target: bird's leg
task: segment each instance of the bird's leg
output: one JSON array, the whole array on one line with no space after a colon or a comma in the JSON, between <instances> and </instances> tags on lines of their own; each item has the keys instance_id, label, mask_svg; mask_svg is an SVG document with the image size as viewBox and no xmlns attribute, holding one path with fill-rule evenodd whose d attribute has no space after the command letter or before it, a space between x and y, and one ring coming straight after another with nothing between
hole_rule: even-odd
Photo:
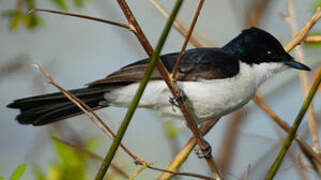
<instances>
[{"instance_id":1,"label":"bird's leg","mask_svg":"<svg viewBox=\"0 0 321 180\"><path fill-rule=\"evenodd\" d=\"M195 149L196 154L201 160L201 158L205 158L207 159L211 156L212 150L211 146L210 145L207 141L203 139L205 146L202 148L199 147ZM178 104L179 102L183 102L188 99L187 98L187 97L182 90L179 90L179 95L174 97L170 97L169 100L170 104L177 107L179 106ZM194 114L194 118L196 117ZM204 151L205 153L202 152ZM188 124L187 125L188 127Z\"/></svg>"},{"instance_id":2,"label":"bird's leg","mask_svg":"<svg viewBox=\"0 0 321 180\"><path fill-rule=\"evenodd\" d=\"M203 158L207 159L210 158L212 151L212 149L209 143L205 140L202 141L205 143L205 147L201 148L200 147L196 147L194 151L195 151L195 152L198 157L198 158L202 159ZM202 152L205 151L205 153Z\"/></svg>"},{"instance_id":3,"label":"bird's leg","mask_svg":"<svg viewBox=\"0 0 321 180\"><path fill-rule=\"evenodd\" d=\"M178 96L170 97L169 99L169 103L173 105L174 106L179 107L179 102L184 102L187 98L187 97L183 91L181 90L179 90L179 94Z\"/></svg>"}]
</instances>

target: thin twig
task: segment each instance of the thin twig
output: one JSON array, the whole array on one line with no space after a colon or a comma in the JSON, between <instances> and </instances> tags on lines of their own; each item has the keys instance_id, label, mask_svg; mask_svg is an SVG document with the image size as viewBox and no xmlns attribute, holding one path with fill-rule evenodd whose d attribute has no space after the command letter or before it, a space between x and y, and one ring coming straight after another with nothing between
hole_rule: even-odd
<instances>
[{"instance_id":1,"label":"thin twig","mask_svg":"<svg viewBox=\"0 0 321 180\"><path fill-rule=\"evenodd\" d=\"M310 133L312 138L313 148L317 153L321 153L320 142L318 132L318 127L315 114L314 109L313 103L312 102L308 110L309 127ZM283 16L285 20L289 25L291 32L292 38L294 37L298 30L297 31L297 26L295 10L294 4L293 0L288 0L288 14L287 16ZM301 84L303 91L304 96L306 96L309 90L309 86L307 72L305 71L300 71L299 73L301 81ZM302 46L298 45L295 49L295 54L296 58L299 62L304 63L304 54Z\"/></svg>"},{"instance_id":2,"label":"thin twig","mask_svg":"<svg viewBox=\"0 0 321 180\"><path fill-rule=\"evenodd\" d=\"M321 42L321 35L310 35L306 36L306 38L304 40L304 42L308 43L312 43Z\"/></svg>"},{"instance_id":3,"label":"thin twig","mask_svg":"<svg viewBox=\"0 0 321 180\"><path fill-rule=\"evenodd\" d=\"M190 40L192 34L196 23L202 8L205 1L206 0L200 0L198 7L195 13L191 24L187 34L185 38L184 44L183 45L179 54L175 65L172 72L171 76L174 80L176 78L176 74L180 63L187 45Z\"/></svg>"},{"instance_id":4,"label":"thin twig","mask_svg":"<svg viewBox=\"0 0 321 180\"><path fill-rule=\"evenodd\" d=\"M167 18L169 17L169 14L167 10L156 0L149 0L149 1L163 16ZM183 23L177 18L174 23L175 28L185 37L187 36L188 32L184 27ZM190 40L191 44L192 44L196 47L201 47L202 45L195 37L191 36Z\"/></svg>"},{"instance_id":5,"label":"thin twig","mask_svg":"<svg viewBox=\"0 0 321 180\"><path fill-rule=\"evenodd\" d=\"M321 71L319 71L318 74L317 78L314 82L309 92L307 97L304 102L296 118L294 123L291 128L281 150L278 155L270 169L268 173L267 174L266 179L269 180L273 178L281 164L287 152L296 136L296 133L298 128L301 123L304 116L309 106L312 101L315 94L321 82Z\"/></svg>"},{"instance_id":6,"label":"thin twig","mask_svg":"<svg viewBox=\"0 0 321 180\"><path fill-rule=\"evenodd\" d=\"M288 124L283 120L277 116L277 115L273 110L269 108L269 106L265 104L263 100L257 96L256 95L253 99L253 100L256 104L261 109L270 117L274 120L274 122L278 124L282 129L288 133L290 132L290 128ZM298 137L296 137L296 140L298 144L304 153L308 155L308 157L312 157L315 160L321 165L321 157L313 151L313 150L305 141Z\"/></svg>"},{"instance_id":7,"label":"thin twig","mask_svg":"<svg viewBox=\"0 0 321 180\"><path fill-rule=\"evenodd\" d=\"M286 45L284 49L288 52L292 50L295 46L301 43L306 37L308 33L314 25L321 17L321 9L319 6L313 15L305 25L295 37Z\"/></svg>"},{"instance_id":8,"label":"thin twig","mask_svg":"<svg viewBox=\"0 0 321 180\"><path fill-rule=\"evenodd\" d=\"M195 137L193 137L189 139L189 140L179 152L166 168L166 170L172 171L175 172L179 169L188 157L189 155L192 151L195 146L196 146L197 142ZM203 123L202 124L200 130L203 135L206 135L218 121L220 119L216 119L214 120L210 120ZM156 179L161 180L168 180L173 177L173 174L167 173L163 173Z\"/></svg>"},{"instance_id":9,"label":"thin twig","mask_svg":"<svg viewBox=\"0 0 321 180\"><path fill-rule=\"evenodd\" d=\"M31 9L28 13L40 12L44 12L56 14L69 16L76 17L84 19L86 19L103 23L109 24L123 28L130 30L131 30L131 27L129 25L112 21L95 17L84 15L77 14L73 13L69 13L61 11L52 10L46 9L37 8L35 9Z\"/></svg>"}]
</instances>

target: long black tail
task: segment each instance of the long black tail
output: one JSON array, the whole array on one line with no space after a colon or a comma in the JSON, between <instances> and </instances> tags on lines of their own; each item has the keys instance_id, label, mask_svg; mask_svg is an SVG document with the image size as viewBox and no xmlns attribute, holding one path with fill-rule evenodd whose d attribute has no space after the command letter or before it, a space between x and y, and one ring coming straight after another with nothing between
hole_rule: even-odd
<instances>
[{"instance_id":1,"label":"long black tail","mask_svg":"<svg viewBox=\"0 0 321 180\"><path fill-rule=\"evenodd\" d=\"M22 124L31 124L35 126L44 125L78 115L83 113L78 107L61 93L52 93L49 94L20 99L16 100L13 102L7 105L7 107L16 109L20 109L21 113L15 117L17 121ZM101 108L106 107L99 104L100 101L104 100L104 93L109 90L97 87L88 87L90 88L75 89L69 91L86 103L87 105L96 110Z\"/></svg>"}]
</instances>

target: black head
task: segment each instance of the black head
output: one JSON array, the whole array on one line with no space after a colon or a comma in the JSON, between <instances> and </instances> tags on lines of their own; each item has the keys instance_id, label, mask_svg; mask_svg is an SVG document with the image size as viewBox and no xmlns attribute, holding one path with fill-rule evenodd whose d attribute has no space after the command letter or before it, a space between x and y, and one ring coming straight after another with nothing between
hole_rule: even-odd
<instances>
[{"instance_id":1,"label":"black head","mask_svg":"<svg viewBox=\"0 0 321 180\"><path fill-rule=\"evenodd\" d=\"M293 68L304 70L309 70L311 69L307 66L298 62L294 61L294 58L287 53L277 39L267 32L263 30L258 28L252 27L252 28L241 31L243 32L235 38L224 46L223 50L228 53L239 57L241 61L251 65L254 64L258 64L266 62L278 62L283 63Z\"/></svg>"}]
</instances>

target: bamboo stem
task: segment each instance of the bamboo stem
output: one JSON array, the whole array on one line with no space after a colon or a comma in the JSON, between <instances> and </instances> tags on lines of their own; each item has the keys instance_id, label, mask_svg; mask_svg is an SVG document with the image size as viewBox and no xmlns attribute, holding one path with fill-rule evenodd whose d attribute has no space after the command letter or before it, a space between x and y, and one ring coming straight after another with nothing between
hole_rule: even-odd
<instances>
[{"instance_id":1,"label":"bamboo stem","mask_svg":"<svg viewBox=\"0 0 321 180\"><path fill-rule=\"evenodd\" d=\"M265 180L270 180L273 178L282 162L287 152L296 136L296 133L298 128L301 123L304 116L308 108L311 103L316 92L321 82L321 69L318 73L317 78L314 82L309 92L307 97L304 102L296 118L294 123L291 128L286 139L285 140L282 148L266 176Z\"/></svg>"}]
</instances>

